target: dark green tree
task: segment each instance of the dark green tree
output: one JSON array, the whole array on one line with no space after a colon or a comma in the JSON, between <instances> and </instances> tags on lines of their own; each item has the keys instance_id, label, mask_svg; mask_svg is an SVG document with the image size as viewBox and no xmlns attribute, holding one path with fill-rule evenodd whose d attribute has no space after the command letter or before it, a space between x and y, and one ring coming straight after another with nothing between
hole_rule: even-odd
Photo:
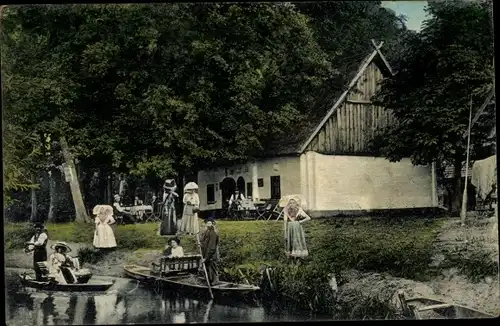
<instances>
[{"instance_id":1,"label":"dark green tree","mask_svg":"<svg viewBox=\"0 0 500 326\"><path fill-rule=\"evenodd\" d=\"M468 128L470 104L472 98L474 113L481 106L492 86L494 73L493 68L493 35L491 9L491 2L449 1L429 2L428 11L431 17L425 21L420 33L406 36L399 55L393 66L398 73L392 78L385 80L377 97L379 104L391 109L398 120L398 124L387 128L374 140L374 147L379 149L382 154L392 161L398 161L404 157L410 157L413 163L423 165L433 163L453 165L455 171L452 190L452 213L458 213L461 206L461 169L465 160L467 143L464 133ZM471 139L473 155L485 139L487 133L494 120L494 112L490 112L480 118L472 131Z\"/></svg>"}]
</instances>

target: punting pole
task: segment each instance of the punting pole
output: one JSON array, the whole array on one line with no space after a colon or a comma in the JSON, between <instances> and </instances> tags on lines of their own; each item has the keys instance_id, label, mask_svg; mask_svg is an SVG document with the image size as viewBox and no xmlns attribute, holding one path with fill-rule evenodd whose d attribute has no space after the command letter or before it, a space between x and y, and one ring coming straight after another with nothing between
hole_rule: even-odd
<instances>
[{"instance_id":1,"label":"punting pole","mask_svg":"<svg viewBox=\"0 0 500 326\"><path fill-rule=\"evenodd\" d=\"M461 226L465 226L465 222L467 207L467 196L468 174L469 166L470 144L471 125L472 119L472 96L471 94L470 105L469 119L468 130L467 148L466 152L465 173L465 181L462 202L461 211L460 215L461 219Z\"/></svg>"},{"instance_id":2,"label":"punting pole","mask_svg":"<svg viewBox=\"0 0 500 326\"><path fill-rule=\"evenodd\" d=\"M205 263L203 260L202 265L207 283L209 291L212 300L214 298L211 287L209 279L208 274ZM196 236L197 243L199 248L202 259L204 259L203 254L201 248L201 243L199 239L199 233L197 233Z\"/></svg>"}]
</instances>

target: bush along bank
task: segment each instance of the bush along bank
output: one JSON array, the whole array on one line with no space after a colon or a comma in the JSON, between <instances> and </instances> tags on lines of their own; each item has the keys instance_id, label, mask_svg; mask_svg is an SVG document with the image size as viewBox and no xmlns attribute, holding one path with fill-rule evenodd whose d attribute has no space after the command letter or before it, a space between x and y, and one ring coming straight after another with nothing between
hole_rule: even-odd
<instances>
[{"instance_id":1,"label":"bush along bank","mask_svg":"<svg viewBox=\"0 0 500 326\"><path fill-rule=\"evenodd\" d=\"M316 219L304 224L310 256L298 265L291 264L284 254L283 223L274 221L218 221L217 225L220 231L220 268L221 278L228 281L245 282L262 285L263 292L270 297L293 302L299 307L323 313L336 313L339 308L334 305L335 292L331 288L330 283L332 272L336 277L338 285L342 285L342 271L353 269L369 272L385 272L393 276L411 279L418 281L425 281L434 276L434 272L428 268L433 254L433 244L443 221L438 219L431 220L406 218L402 219ZM124 252L128 255L162 250L168 239L156 235L157 224L117 225L115 230L119 251ZM47 224L50 239L91 245L94 233L93 224ZM6 250L21 248L31 235L29 224L5 224ZM106 254L96 253L91 249L83 249L79 252L84 263L97 263L107 258ZM180 242L186 253L198 253L195 237L183 236ZM369 302L361 305L355 315L363 315L365 310L384 311L378 302ZM476 268L476 273L491 273L490 268ZM269 277L265 273L264 266L270 266Z\"/></svg>"}]
</instances>

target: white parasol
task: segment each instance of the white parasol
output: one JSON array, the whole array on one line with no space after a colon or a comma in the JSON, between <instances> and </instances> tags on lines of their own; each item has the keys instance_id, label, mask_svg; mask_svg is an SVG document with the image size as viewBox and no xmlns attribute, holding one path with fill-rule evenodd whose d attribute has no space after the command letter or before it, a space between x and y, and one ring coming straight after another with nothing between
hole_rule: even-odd
<instances>
[{"instance_id":1,"label":"white parasol","mask_svg":"<svg viewBox=\"0 0 500 326\"><path fill-rule=\"evenodd\" d=\"M286 195L280 198L279 205L281 207L285 207L291 199L298 199L298 202L300 206L302 209L306 209L307 205L307 204L303 196L298 194L295 194L291 195Z\"/></svg>"},{"instance_id":2,"label":"white parasol","mask_svg":"<svg viewBox=\"0 0 500 326\"><path fill-rule=\"evenodd\" d=\"M197 190L199 188L197 184L194 182L191 182L187 183L184 187L184 191L191 190Z\"/></svg>"}]
</instances>

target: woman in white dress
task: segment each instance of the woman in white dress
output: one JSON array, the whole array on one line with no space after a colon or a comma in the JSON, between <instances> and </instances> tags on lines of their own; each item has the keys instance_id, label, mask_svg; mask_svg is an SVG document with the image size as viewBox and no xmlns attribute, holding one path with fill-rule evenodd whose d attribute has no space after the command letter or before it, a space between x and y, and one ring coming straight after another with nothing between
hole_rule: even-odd
<instances>
[{"instance_id":1,"label":"woman in white dress","mask_svg":"<svg viewBox=\"0 0 500 326\"><path fill-rule=\"evenodd\" d=\"M183 199L184 207L182 219L179 228L179 233L186 233L192 235L199 233L200 229L199 227L198 214L199 206L200 202L199 197L196 191L199 187L193 182L189 182L184 188L185 193Z\"/></svg>"},{"instance_id":2,"label":"woman in white dress","mask_svg":"<svg viewBox=\"0 0 500 326\"><path fill-rule=\"evenodd\" d=\"M75 266L76 260L69 256L68 254L72 249L64 242L57 242L50 248L55 251L49 257L48 264L49 262L49 271L50 275L54 280L60 284L75 283L77 282L77 278L75 274L75 268L79 268L79 266ZM65 276L63 269L63 267L67 268Z\"/></svg>"},{"instance_id":3,"label":"woman in white dress","mask_svg":"<svg viewBox=\"0 0 500 326\"><path fill-rule=\"evenodd\" d=\"M107 248L105 249L115 248L117 245L115 237L112 229L110 225L115 223L113 216L113 208L108 205L98 205L100 206L97 212L95 219L96 228L93 243L94 247L99 248Z\"/></svg>"}]
</instances>

